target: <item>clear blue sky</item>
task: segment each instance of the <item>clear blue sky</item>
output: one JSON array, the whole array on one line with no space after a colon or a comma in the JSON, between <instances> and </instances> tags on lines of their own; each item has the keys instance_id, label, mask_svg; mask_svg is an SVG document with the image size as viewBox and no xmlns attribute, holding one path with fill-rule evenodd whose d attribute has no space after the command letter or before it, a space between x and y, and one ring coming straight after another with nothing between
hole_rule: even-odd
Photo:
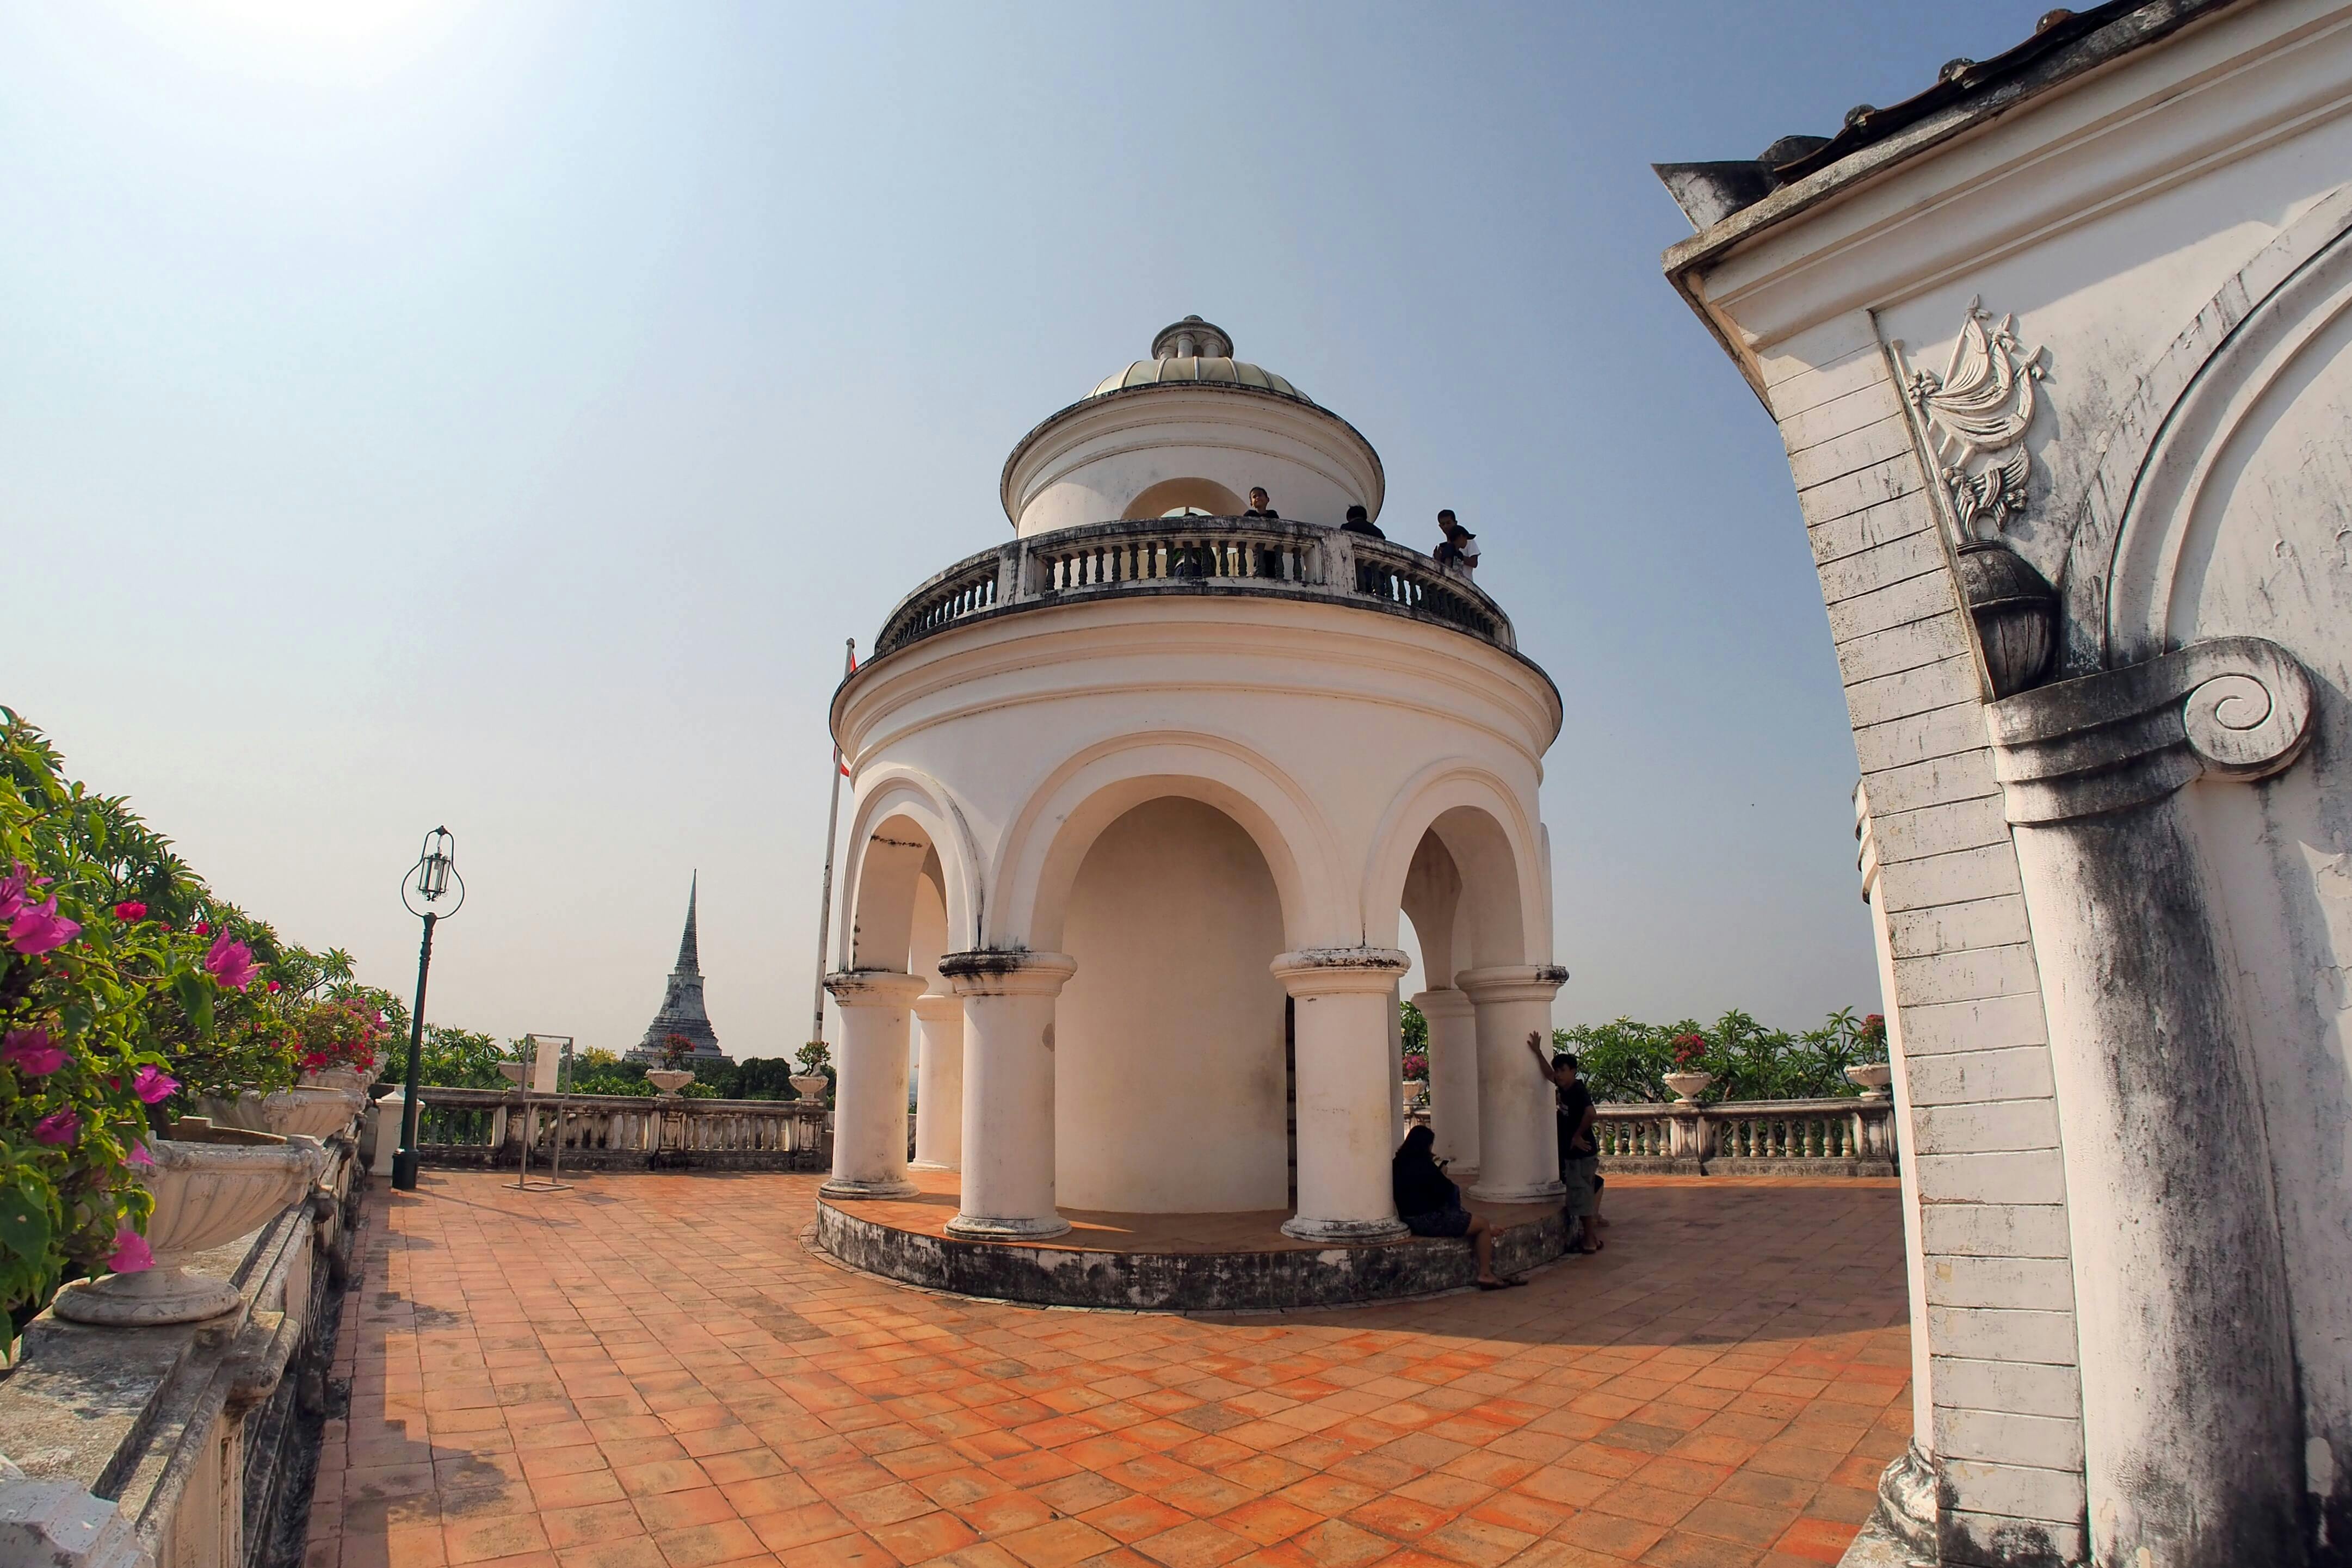
<instances>
[{"instance_id":1,"label":"clear blue sky","mask_svg":"<svg viewBox=\"0 0 2352 1568\"><path fill-rule=\"evenodd\" d=\"M1658 274L1658 252L1688 231L1647 163L1742 154L1922 89L1944 61L2019 41L2047 0L1416 6L309 5L0 6L0 555L12 612L0 696L49 731L81 777L130 795L222 890L307 943L348 945L380 984L412 984L415 931L394 893L425 829L448 823L472 898L436 947L436 1019L630 1045L656 1008L696 866L713 1018L737 1054L782 1054L805 1035L827 767L824 712L841 652L919 577L1004 535L996 476L1015 438L1195 310L1367 433L1386 460L1390 531L1415 541L1444 504L1480 531L1489 579L1567 701L1544 792L1555 851L1561 1021L1748 1010L1790 1026L1877 997L1850 834L1853 758L1822 612L1780 450L1752 395Z\"/></svg>"}]
</instances>

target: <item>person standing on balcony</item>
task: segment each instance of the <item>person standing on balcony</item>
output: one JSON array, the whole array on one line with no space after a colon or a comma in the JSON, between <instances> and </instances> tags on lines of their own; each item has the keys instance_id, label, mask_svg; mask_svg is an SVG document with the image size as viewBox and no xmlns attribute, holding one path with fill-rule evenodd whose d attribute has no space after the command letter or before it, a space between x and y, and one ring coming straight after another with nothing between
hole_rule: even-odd
<instances>
[{"instance_id":1,"label":"person standing on balcony","mask_svg":"<svg viewBox=\"0 0 2352 1568\"><path fill-rule=\"evenodd\" d=\"M1253 487L1248 493L1249 507L1243 513L1244 518L1278 520L1280 515L1271 505L1269 493L1263 487Z\"/></svg>"},{"instance_id":2,"label":"person standing on balcony","mask_svg":"<svg viewBox=\"0 0 2352 1568\"><path fill-rule=\"evenodd\" d=\"M1573 1230L1569 1239L1569 1251L1590 1254L1602 1249L1599 1236L1598 1197L1601 1183L1598 1169L1598 1147L1595 1128L1596 1109L1588 1089L1580 1078L1579 1058L1573 1053L1557 1052L1546 1063L1540 1032L1530 1031L1526 1041L1544 1075L1555 1084L1560 1176L1565 1188L1564 1215Z\"/></svg>"},{"instance_id":3,"label":"person standing on balcony","mask_svg":"<svg viewBox=\"0 0 2352 1568\"><path fill-rule=\"evenodd\" d=\"M1438 512L1438 524L1444 537L1433 554L1440 566L1454 572L1468 581L1474 581L1480 552L1476 537L1459 523L1451 509Z\"/></svg>"},{"instance_id":4,"label":"person standing on balcony","mask_svg":"<svg viewBox=\"0 0 2352 1568\"><path fill-rule=\"evenodd\" d=\"M1385 539L1385 533L1370 521L1367 509L1360 505L1351 505L1347 509L1341 531L1379 539Z\"/></svg>"}]
</instances>

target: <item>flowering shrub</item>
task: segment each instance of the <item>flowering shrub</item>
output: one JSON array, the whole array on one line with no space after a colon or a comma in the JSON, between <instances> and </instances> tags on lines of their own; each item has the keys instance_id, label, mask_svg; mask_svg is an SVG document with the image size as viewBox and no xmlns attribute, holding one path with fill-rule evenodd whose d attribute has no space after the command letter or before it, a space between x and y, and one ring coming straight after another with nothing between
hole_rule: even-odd
<instances>
[{"instance_id":1,"label":"flowering shrub","mask_svg":"<svg viewBox=\"0 0 2352 1568\"><path fill-rule=\"evenodd\" d=\"M375 1057L389 1040L390 1026L386 1013L373 998L360 994L349 994L299 1005L291 1019L298 1066L305 1072L346 1069L359 1074L363 1081L373 1078Z\"/></svg>"},{"instance_id":2,"label":"flowering shrub","mask_svg":"<svg viewBox=\"0 0 2352 1568\"><path fill-rule=\"evenodd\" d=\"M15 712L0 708L0 1305L10 1314L0 1329L0 1350L13 1342L17 1318L39 1307L69 1273L134 1269L152 1263L140 1235L152 1201L137 1178L152 1132L151 1112L180 1088L168 1054L177 1043L169 1027L206 1011L221 983L204 964L207 943L181 928L204 895L184 864L117 799L94 795L65 779L55 750Z\"/></svg>"},{"instance_id":3,"label":"flowering shrub","mask_svg":"<svg viewBox=\"0 0 2352 1568\"><path fill-rule=\"evenodd\" d=\"M0 707L0 1352L63 1280L85 1273L134 1270L153 1263L142 1232L152 1203L137 1173L152 1163L145 1145L198 1095L285 1087L299 1070L301 1009L323 988L350 988L349 955L308 953L213 896L179 857L118 797L100 796L65 778L59 757L39 732L11 710Z\"/></svg>"},{"instance_id":4,"label":"flowering shrub","mask_svg":"<svg viewBox=\"0 0 2352 1568\"><path fill-rule=\"evenodd\" d=\"M1429 1074L1428 1059L1425 1051L1408 1051L1402 1057L1402 1077L1409 1081L1427 1080Z\"/></svg>"},{"instance_id":5,"label":"flowering shrub","mask_svg":"<svg viewBox=\"0 0 2352 1568\"><path fill-rule=\"evenodd\" d=\"M1852 1009L1841 1009L1816 1029L1795 1034L1765 1027L1743 1012L1732 1010L1704 1030L1694 1019L1656 1026L1622 1017L1608 1024L1554 1030L1555 1047L1579 1053L1581 1071L1596 1099L1606 1102L1657 1102L1672 1098L1663 1079L1667 1071L1705 1071L1714 1081L1699 1097L1703 1101L1819 1098L1854 1095L1860 1091L1843 1075L1846 1067L1887 1058L1884 1020L1876 1015L1857 1018Z\"/></svg>"}]
</instances>

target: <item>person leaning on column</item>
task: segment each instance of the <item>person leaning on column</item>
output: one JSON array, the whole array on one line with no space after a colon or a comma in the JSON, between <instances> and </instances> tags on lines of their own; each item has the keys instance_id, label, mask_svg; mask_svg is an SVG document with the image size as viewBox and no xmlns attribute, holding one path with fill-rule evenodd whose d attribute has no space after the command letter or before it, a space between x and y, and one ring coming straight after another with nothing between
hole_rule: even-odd
<instances>
[{"instance_id":1,"label":"person leaning on column","mask_svg":"<svg viewBox=\"0 0 2352 1568\"><path fill-rule=\"evenodd\" d=\"M1573 1053L1557 1052L1546 1062L1540 1032L1530 1030L1526 1041L1541 1071L1556 1086L1559 1171L1565 1187L1564 1212L1568 1223L1576 1227L1567 1250L1577 1254L1601 1251L1598 1196L1601 1182L1598 1170L1598 1145L1594 1134L1595 1107L1589 1090L1580 1079L1579 1059Z\"/></svg>"}]
</instances>

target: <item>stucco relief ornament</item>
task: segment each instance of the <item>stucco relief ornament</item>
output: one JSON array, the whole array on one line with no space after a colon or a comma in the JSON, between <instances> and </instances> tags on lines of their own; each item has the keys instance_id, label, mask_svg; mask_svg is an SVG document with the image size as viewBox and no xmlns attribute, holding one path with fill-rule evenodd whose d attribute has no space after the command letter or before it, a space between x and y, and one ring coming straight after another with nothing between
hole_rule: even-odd
<instances>
[{"instance_id":1,"label":"stucco relief ornament","mask_svg":"<svg viewBox=\"0 0 2352 1568\"><path fill-rule=\"evenodd\" d=\"M2031 466L2023 440L2037 411L2036 385L2044 376L2042 347L2022 348L2012 313L1997 322L1974 297L1945 374L1921 369L1910 374L1906 391L1922 419L1933 456L1948 491L1961 544L1997 538L2005 522L2024 511Z\"/></svg>"},{"instance_id":2,"label":"stucco relief ornament","mask_svg":"<svg viewBox=\"0 0 2352 1568\"><path fill-rule=\"evenodd\" d=\"M1956 550L1955 567L1973 620L1992 695L2001 699L2038 683L2049 666L2055 645L2057 599L2049 583L2000 537L2004 526L2025 511L2032 461L2024 440L2038 411L2037 384L2044 378L2043 349L2021 344L2013 314L1996 319L1973 297L1945 374L1908 368L1900 342L1891 344L1924 460L1937 485Z\"/></svg>"}]
</instances>

